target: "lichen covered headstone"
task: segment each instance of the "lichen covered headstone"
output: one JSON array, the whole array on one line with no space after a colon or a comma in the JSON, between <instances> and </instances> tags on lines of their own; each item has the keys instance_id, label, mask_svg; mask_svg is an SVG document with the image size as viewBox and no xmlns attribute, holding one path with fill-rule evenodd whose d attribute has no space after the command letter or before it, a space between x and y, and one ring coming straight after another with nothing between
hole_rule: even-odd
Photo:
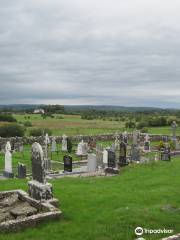
<instances>
[{"instance_id":1,"label":"lichen covered headstone","mask_svg":"<svg viewBox=\"0 0 180 240\"><path fill-rule=\"evenodd\" d=\"M52 198L53 197L52 192L52 185L48 183L46 183L46 177L45 160L42 148L40 144L35 142L32 146L32 158L31 156L32 164L32 176L33 180L28 182L29 190L29 195L33 198L37 200L47 200Z\"/></svg>"},{"instance_id":2,"label":"lichen covered headstone","mask_svg":"<svg viewBox=\"0 0 180 240\"><path fill-rule=\"evenodd\" d=\"M12 158L11 149L11 145L9 141L6 143L5 150L5 168L3 173L4 177L13 178L14 176L13 172L12 171Z\"/></svg>"}]
</instances>

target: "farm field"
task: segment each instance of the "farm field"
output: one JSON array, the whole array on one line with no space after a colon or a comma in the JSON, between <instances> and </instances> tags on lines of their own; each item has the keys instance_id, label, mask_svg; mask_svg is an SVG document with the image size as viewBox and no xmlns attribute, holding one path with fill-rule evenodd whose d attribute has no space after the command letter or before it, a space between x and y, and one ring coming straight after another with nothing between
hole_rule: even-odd
<instances>
[{"instance_id":1,"label":"farm field","mask_svg":"<svg viewBox=\"0 0 180 240\"><path fill-rule=\"evenodd\" d=\"M81 116L77 115L54 115L54 118L48 117L44 118L39 114L18 114L14 114L13 116L15 117L18 122L18 123L22 124L25 122L29 121L32 123L32 127L30 127L26 128L26 132L25 133L27 137L29 135L29 131L33 128L48 128L52 130L52 134L57 136L60 135L65 134L69 136L76 135L91 135L104 134L120 132L125 131L131 132L134 130L132 129L125 128L125 122L110 120L103 121L102 119L92 120L81 119ZM171 135L172 133L171 128L172 127L169 126L165 127L149 127L148 129L148 133L151 134L164 134ZM9 123L1 122L0 121L0 126L1 126ZM177 131L177 135L180 135L180 130L178 127Z\"/></svg>"},{"instance_id":2,"label":"farm field","mask_svg":"<svg viewBox=\"0 0 180 240\"><path fill-rule=\"evenodd\" d=\"M0 239L5 240L47 240L51 235L51 239L75 240L93 240L91 239L100 240L131 240L135 239L134 229L138 226L150 229L166 228L174 230L174 234L180 232L180 215L178 209L180 205L179 201L180 197L179 187L180 177L179 171L180 167L180 158L173 158L171 162L159 162L140 165L134 164L122 169L120 175L112 177L88 178L65 178L51 181L54 187L54 195L61 203L61 209L63 212L63 216L61 220L48 222L40 224L38 228L28 229L20 233L6 234L0 235ZM27 180L4 180L0 182L0 191L15 189L22 189L27 190ZM161 239L169 234L157 234L155 235L144 235L144 239Z\"/></svg>"}]
</instances>

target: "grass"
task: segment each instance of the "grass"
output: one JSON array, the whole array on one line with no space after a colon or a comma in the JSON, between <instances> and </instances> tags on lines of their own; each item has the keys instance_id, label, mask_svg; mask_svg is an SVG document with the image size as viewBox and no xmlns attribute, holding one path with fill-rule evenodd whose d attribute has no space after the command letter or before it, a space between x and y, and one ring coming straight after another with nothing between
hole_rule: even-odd
<instances>
[{"instance_id":1,"label":"grass","mask_svg":"<svg viewBox=\"0 0 180 240\"><path fill-rule=\"evenodd\" d=\"M58 221L51 221L40 224L37 228L29 229L19 233L7 234L0 234L0 239L5 240L46 240L50 239L57 240L61 239L66 240L119 240L128 240L135 239L134 229L138 226L154 229L162 228L173 229L175 234L180 232L180 212L165 212L161 210L162 207L169 204L180 209L180 193L179 189L180 177L179 171L180 167L180 158L173 158L172 162L160 162L141 165L131 165L123 169L120 175L114 177L100 178L65 178L51 181L54 187L54 195L61 203L61 209L63 212L63 218ZM21 189L27 190L27 182L24 180L5 180L0 182L0 190ZM168 234L144 235L144 239L160 239Z\"/></svg>"},{"instance_id":2,"label":"grass","mask_svg":"<svg viewBox=\"0 0 180 240\"><path fill-rule=\"evenodd\" d=\"M28 136L31 129L32 128L48 128L52 130L53 135L57 135L56 136L60 135L65 134L69 136L76 135L90 135L105 134L112 133L121 132L125 130L132 132L132 129L125 129L125 122L118 121L112 120L113 121L108 120L104 121L100 119L96 120L91 120L81 119L81 116L77 115L55 115L55 117L54 118L48 117L44 120L40 114L15 114L14 116L18 122L22 124L27 121L31 122L33 126L32 127L28 127L26 131L26 135ZM168 134L168 135L172 134L171 128L172 127L169 126L165 127L152 127L148 129L149 133L152 134ZM0 122L0 126L1 126L8 123ZM180 135L180 129L178 129L177 134ZM63 119L59 119L59 116L63 117L61 118Z\"/></svg>"}]
</instances>

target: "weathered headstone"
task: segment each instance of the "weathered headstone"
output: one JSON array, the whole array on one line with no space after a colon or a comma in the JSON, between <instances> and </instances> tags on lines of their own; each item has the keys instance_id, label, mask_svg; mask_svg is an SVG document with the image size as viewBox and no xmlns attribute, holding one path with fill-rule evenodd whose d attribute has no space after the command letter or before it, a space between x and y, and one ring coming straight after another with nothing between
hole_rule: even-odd
<instances>
[{"instance_id":1,"label":"weathered headstone","mask_svg":"<svg viewBox=\"0 0 180 240\"><path fill-rule=\"evenodd\" d=\"M107 149L104 149L103 154L103 163L104 167L107 167L108 161L108 153Z\"/></svg>"},{"instance_id":2,"label":"weathered headstone","mask_svg":"<svg viewBox=\"0 0 180 240\"><path fill-rule=\"evenodd\" d=\"M51 152L56 152L57 150L56 138L54 136L52 139L51 150Z\"/></svg>"},{"instance_id":3,"label":"weathered headstone","mask_svg":"<svg viewBox=\"0 0 180 240\"><path fill-rule=\"evenodd\" d=\"M88 172L95 172L97 168L97 164L96 155L94 154L88 154L88 158L87 169Z\"/></svg>"},{"instance_id":4,"label":"weathered headstone","mask_svg":"<svg viewBox=\"0 0 180 240\"><path fill-rule=\"evenodd\" d=\"M176 121L173 121L172 126L171 124L172 130L172 140L174 143L176 151L177 150L179 150L180 148L176 135L178 125L177 125Z\"/></svg>"},{"instance_id":5,"label":"weathered headstone","mask_svg":"<svg viewBox=\"0 0 180 240\"><path fill-rule=\"evenodd\" d=\"M11 149L11 145L9 141L6 143L5 150L5 168L3 174L3 176L9 178L13 178L14 176L12 169L12 158Z\"/></svg>"},{"instance_id":6,"label":"weathered headstone","mask_svg":"<svg viewBox=\"0 0 180 240\"><path fill-rule=\"evenodd\" d=\"M19 163L18 166L18 176L16 177L21 178L23 178L21 179L26 178L26 166L23 164Z\"/></svg>"},{"instance_id":7,"label":"weathered headstone","mask_svg":"<svg viewBox=\"0 0 180 240\"><path fill-rule=\"evenodd\" d=\"M119 161L118 165L120 166L124 166L128 165L127 159L126 154L127 156L127 150L126 143L122 141L120 144L119 157Z\"/></svg>"},{"instance_id":8,"label":"weathered headstone","mask_svg":"<svg viewBox=\"0 0 180 240\"><path fill-rule=\"evenodd\" d=\"M62 151L67 151L67 137L68 136L64 135L62 137Z\"/></svg>"},{"instance_id":9,"label":"weathered headstone","mask_svg":"<svg viewBox=\"0 0 180 240\"><path fill-rule=\"evenodd\" d=\"M103 146L101 145L97 145L96 148L96 156L97 164L97 168L103 168Z\"/></svg>"},{"instance_id":10,"label":"weathered headstone","mask_svg":"<svg viewBox=\"0 0 180 240\"><path fill-rule=\"evenodd\" d=\"M48 155L50 140L48 135L47 132L44 138L44 144L43 148L44 158L45 165L45 169L47 172L50 168L51 163L49 158Z\"/></svg>"},{"instance_id":11,"label":"weathered headstone","mask_svg":"<svg viewBox=\"0 0 180 240\"><path fill-rule=\"evenodd\" d=\"M128 144L128 135L127 131L124 131L122 135L122 139L125 144Z\"/></svg>"},{"instance_id":12,"label":"weathered headstone","mask_svg":"<svg viewBox=\"0 0 180 240\"><path fill-rule=\"evenodd\" d=\"M140 156L141 158L140 154L140 150L138 146L136 146L132 145L131 148L131 160L134 161L140 161Z\"/></svg>"},{"instance_id":13,"label":"weathered headstone","mask_svg":"<svg viewBox=\"0 0 180 240\"><path fill-rule=\"evenodd\" d=\"M144 152L150 152L150 138L148 134L145 135L144 144Z\"/></svg>"},{"instance_id":14,"label":"weathered headstone","mask_svg":"<svg viewBox=\"0 0 180 240\"><path fill-rule=\"evenodd\" d=\"M87 155L88 147L87 143L86 143L82 140L78 145L76 154L79 156L83 156Z\"/></svg>"},{"instance_id":15,"label":"weathered headstone","mask_svg":"<svg viewBox=\"0 0 180 240\"><path fill-rule=\"evenodd\" d=\"M166 148L162 148L160 151L161 155L161 160L164 161L171 161L171 154L170 147L164 147Z\"/></svg>"},{"instance_id":16,"label":"weathered headstone","mask_svg":"<svg viewBox=\"0 0 180 240\"><path fill-rule=\"evenodd\" d=\"M31 156L32 163L32 176L33 180L28 182L29 190L29 195L33 198L37 200L47 200L52 198L53 197L52 190L52 185L46 182L46 176L45 161L43 152L42 148L40 144L35 142L32 146L32 158Z\"/></svg>"},{"instance_id":17,"label":"weathered headstone","mask_svg":"<svg viewBox=\"0 0 180 240\"><path fill-rule=\"evenodd\" d=\"M66 155L63 157L64 165L64 172L72 172L72 157L70 155Z\"/></svg>"}]
</instances>

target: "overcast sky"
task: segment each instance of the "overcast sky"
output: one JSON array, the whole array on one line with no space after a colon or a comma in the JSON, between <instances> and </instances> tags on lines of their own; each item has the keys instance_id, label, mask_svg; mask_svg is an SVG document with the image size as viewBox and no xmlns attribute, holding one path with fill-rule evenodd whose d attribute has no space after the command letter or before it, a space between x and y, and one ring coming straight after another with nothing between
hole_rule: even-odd
<instances>
[{"instance_id":1,"label":"overcast sky","mask_svg":"<svg viewBox=\"0 0 180 240\"><path fill-rule=\"evenodd\" d=\"M0 104L22 103L73 104L85 104L139 106L180 107L180 0L27 0L0 0Z\"/></svg>"}]
</instances>

